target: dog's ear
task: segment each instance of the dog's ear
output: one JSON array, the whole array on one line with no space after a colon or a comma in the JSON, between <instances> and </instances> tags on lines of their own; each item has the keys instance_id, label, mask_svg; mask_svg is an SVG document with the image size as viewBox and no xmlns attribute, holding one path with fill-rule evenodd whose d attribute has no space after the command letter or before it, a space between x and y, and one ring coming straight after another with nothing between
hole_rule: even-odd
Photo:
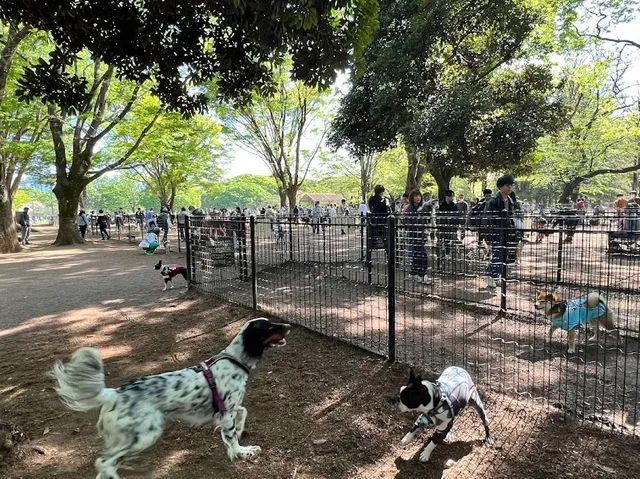
<instances>
[{"instance_id":1,"label":"dog's ear","mask_svg":"<svg viewBox=\"0 0 640 479\"><path fill-rule=\"evenodd\" d=\"M416 384L421 384L422 380L421 376L419 375L416 376L414 372L413 368L411 368L410 371L409 383Z\"/></svg>"}]
</instances>

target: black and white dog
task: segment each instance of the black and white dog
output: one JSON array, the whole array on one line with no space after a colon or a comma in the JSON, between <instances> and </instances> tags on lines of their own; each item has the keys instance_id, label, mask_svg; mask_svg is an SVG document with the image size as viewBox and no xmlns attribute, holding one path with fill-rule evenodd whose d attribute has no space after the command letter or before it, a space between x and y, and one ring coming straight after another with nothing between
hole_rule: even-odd
<instances>
[{"instance_id":1,"label":"black and white dog","mask_svg":"<svg viewBox=\"0 0 640 479\"><path fill-rule=\"evenodd\" d=\"M284 345L290 328L288 324L274 323L262 317L247 322L238 334L220 354L202 363L198 366L141 378L116 388L106 388L103 362L98 350L91 348L83 348L76 351L67 364L55 362L52 373L57 382L56 390L67 407L81 412L101 407L97 428L105 443L103 455L94 463L98 472L97 479L118 479L117 469L127 458L140 453L154 444L162 434L168 419L179 419L195 426L213 421L216 427L221 426L222 439L230 459L246 459L260 452L260 446L239 446L239 438L243 432L248 411L242 406L249 374L256 366L266 348Z\"/></svg>"},{"instance_id":2,"label":"black and white dog","mask_svg":"<svg viewBox=\"0 0 640 479\"><path fill-rule=\"evenodd\" d=\"M437 444L441 444L450 433L455 419L467 404L471 404L479 414L485 428L485 443L489 445L494 444L489 428L489 422L485 409L473 380L467 371L459 367L450 367L444 370L435 383L424 381L411 370L408 385L400 388L400 399L398 405L401 412L418 411L422 413L418 418L411 430L401 439L401 444L407 444L413 440L419 428L428 427L435 427L435 432L420 455L420 461L425 462L429 461L431 455Z\"/></svg>"},{"instance_id":3,"label":"black and white dog","mask_svg":"<svg viewBox=\"0 0 640 479\"><path fill-rule=\"evenodd\" d=\"M155 264L154 269L160 271L160 273L163 277L165 285L164 286L163 291L166 291L169 284L172 290L174 287L172 279L176 276L181 274L187 283L186 288L189 284L186 267L179 265L175 264L167 265L163 265L162 260Z\"/></svg>"}]
</instances>

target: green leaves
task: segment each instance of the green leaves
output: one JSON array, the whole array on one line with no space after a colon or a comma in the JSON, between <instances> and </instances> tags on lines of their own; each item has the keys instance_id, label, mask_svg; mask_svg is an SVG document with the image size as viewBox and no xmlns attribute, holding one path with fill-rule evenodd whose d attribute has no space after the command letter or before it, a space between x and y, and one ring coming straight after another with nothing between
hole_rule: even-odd
<instances>
[{"instance_id":1,"label":"green leaves","mask_svg":"<svg viewBox=\"0 0 640 479\"><path fill-rule=\"evenodd\" d=\"M51 99L68 111L79 110L87 92L83 76L60 67L86 47L94 58L102 58L117 69L124 78L139 83L154 79L154 93L170 108L188 117L206 111L206 99L195 87L215 79L219 82L218 95L227 100L245 99L253 89L268 90L272 83L270 65L278 64L289 55L293 58L294 77L310 85L325 87L334 82L336 69L346 69L352 51L361 52L375 26L376 0L292 1L237 0L226 2L167 0L160 2L137 2L113 0L87 0L80 2L69 0L0 0L0 19L26 23L51 34L56 46L56 58L39 64L28 70L21 81L23 98L41 97Z\"/></svg>"}]
</instances>

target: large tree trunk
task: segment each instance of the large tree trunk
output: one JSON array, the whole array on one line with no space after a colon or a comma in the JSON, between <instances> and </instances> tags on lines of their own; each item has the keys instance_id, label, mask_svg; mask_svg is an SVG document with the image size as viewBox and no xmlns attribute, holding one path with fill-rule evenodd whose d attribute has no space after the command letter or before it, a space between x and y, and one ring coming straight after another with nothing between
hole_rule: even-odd
<instances>
[{"instance_id":1,"label":"large tree trunk","mask_svg":"<svg viewBox=\"0 0 640 479\"><path fill-rule=\"evenodd\" d=\"M298 187L294 187L292 186L287 190L286 194L288 199L289 207L289 211L291 215L292 213L294 208L296 207L297 203L297 199Z\"/></svg>"},{"instance_id":2,"label":"large tree trunk","mask_svg":"<svg viewBox=\"0 0 640 479\"><path fill-rule=\"evenodd\" d=\"M449 170L445 169L441 169L435 166L430 169L430 173L434 178L438 187L438 197L440 201L443 201L445 197L445 193L450 187L451 180L453 176Z\"/></svg>"},{"instance_id":3,"label":"large tree trunk","mask_svg":"<svg viewBox=\"0 0 640 479\"><path fill-rule=\"evenodd\" d=\"M287 203L287 193L284 188L280 187L278 187L278 193L280 200L280 207L285 207Z\"/></svg>"},{"instance_id":4,"label":"large tree trunk","mask_svg":"<svg viewBox=\"0 0 640 479\"><path fill-rule=\"evenodd\" d=\"M414 148L408 145L405 145L405 149L407 154L408 164L407 175L405 189L405 193L409 194L411 191L420 189L426 169L426 163L423 159L421 154Z\"/></svg>"},{"instance_id":5,"label":"large tree trunk","mask_svg":"<svg viewBox=\"0 0 640 479\"><path fill-rule=\"evenodd\" d=\"M13 204L8 194L4 191L0 191L0 254L12 253L21 251L21 247L18 238L13 212Z\"/></svg>"},{"instance_id":6,"label":"large tree trunk","mask_svg":"<svg viewBox=\"0 0 640 479\"><path fill-rule=\"evenodd\" d=\"M54 244L58 246L78 244L82 244L85 242L81 237L76 221L78 211L80 196L83 189L84 185L79 186L70 182L63 185L58 182L53 190L58 202L59 224L58 232L56 240Z\"/></svg>"},{"instance_id":7,"label":"large tree trunk","mask_svg":"<svg viewBox=\"0 0 640 479\"><path fill-rule=\"evenodd\" d=\"M579 188L583 180L582 178L575 178L564 185L563 189L559 198L558 201L561 204L571 203L575 203L577 199L579 192Z\"/></svg>"}]
</instances>

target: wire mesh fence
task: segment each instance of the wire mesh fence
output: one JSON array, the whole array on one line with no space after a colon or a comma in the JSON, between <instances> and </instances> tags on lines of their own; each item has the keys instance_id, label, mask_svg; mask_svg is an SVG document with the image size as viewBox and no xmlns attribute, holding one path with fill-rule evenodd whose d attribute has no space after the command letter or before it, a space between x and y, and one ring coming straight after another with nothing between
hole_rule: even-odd
<instances>
[{"instance_id":1,"label":"wire mesh fence","mask_svg":"<svg viewBox=\"0 0 640 479\"><path fill-rule=\"evenodd\" d=\"M188 219L186 229L190 275L198 290L272 314L395 360L437 372L450 365L464 366L486 390L528 398L563 409L566 414L623 431L640 434L638 411L639 340L640 328L640 228L625 215L591 217L566 215L541 221L539 217L523 217L511 227L454 216L436 215L325 218L307 223L291 218ZM576 348L570 353L569 338L573 323L606 317L608 313L616 324L607 331L588 324L575 328ZM562 326L550 334L552 322ZM586 304L588 294L596 304Z\"/></svg>"}]
</instances>

